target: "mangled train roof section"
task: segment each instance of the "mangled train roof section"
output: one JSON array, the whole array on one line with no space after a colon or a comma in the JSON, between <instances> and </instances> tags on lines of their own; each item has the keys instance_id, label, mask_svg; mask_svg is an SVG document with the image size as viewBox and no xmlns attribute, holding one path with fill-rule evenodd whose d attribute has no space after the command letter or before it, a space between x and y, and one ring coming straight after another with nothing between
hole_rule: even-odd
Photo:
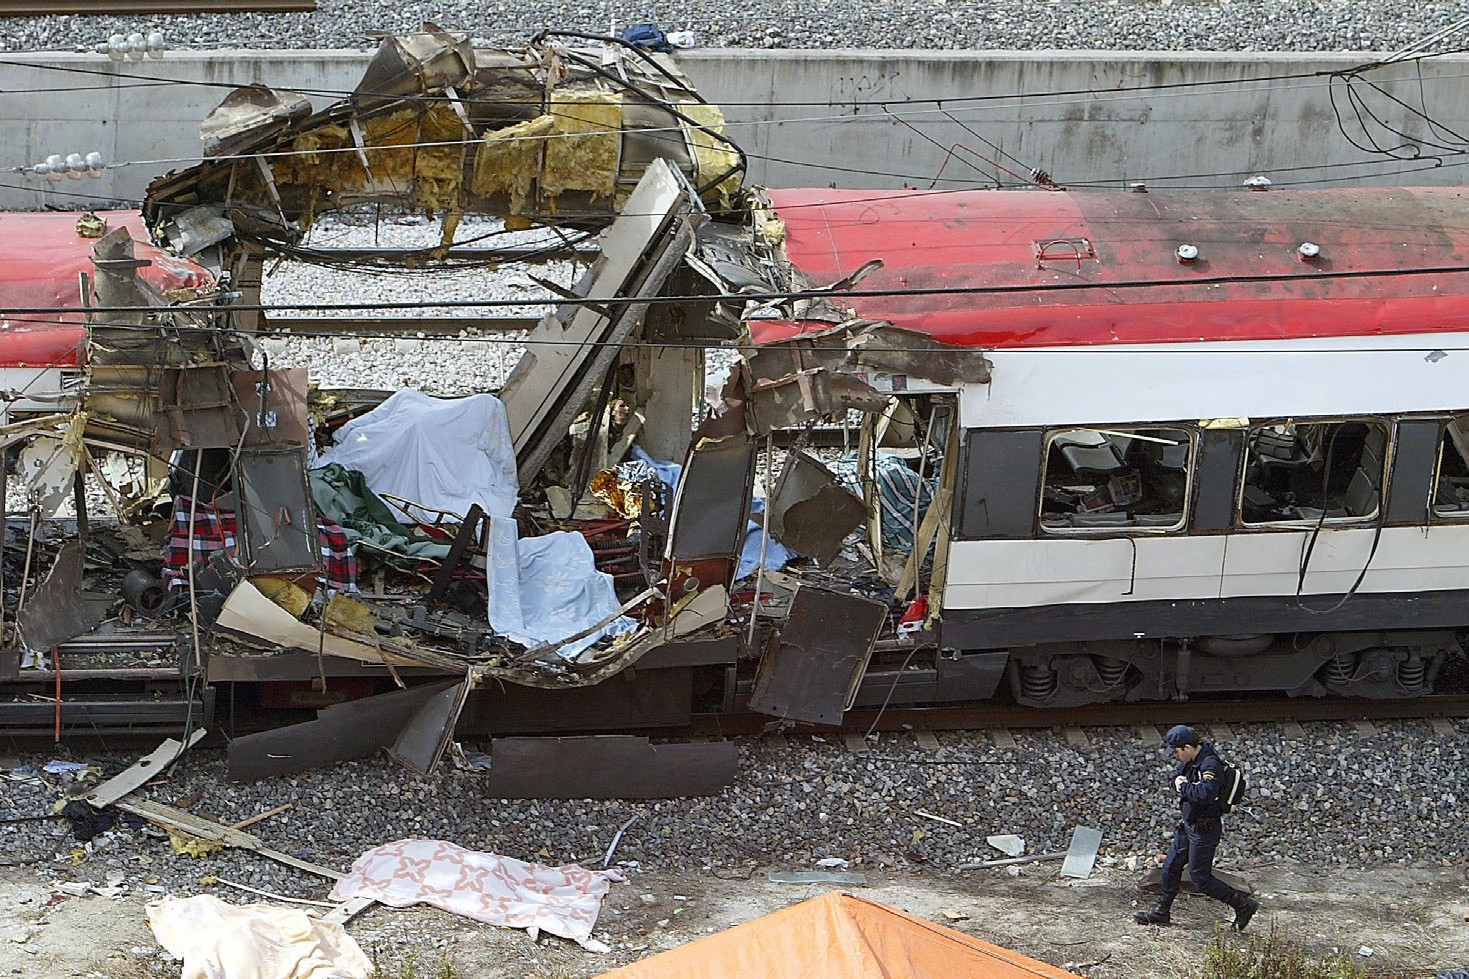
<instances>
[{"instance_id":1,"label":"mangled train roof section","mask_svg":"<svg viewBox=\"0 0 1469 979\"><path fill-rule=\"evenodd\" d=\"M186 254L221 239L200 229L226 218L237 234L276 241L293 239L321 212L363 202L457 214L479 212L544 222L605 221L616 213L650 162L668 159L711 206L725 205L740 186L745 159L724 135L722 112L699 97L670 60L639 50L619 49L612 61L544 39L522 49L475 49L462 38L427 25L419 34L386 38L355 92L315 113L305 96L254 86L233 92L205 121L200 131L211 160L161 178L150 185L145 214L150 225ZM444 223L450 237L455 221Z\"/></svg>"},{"instance_id":2,"label":"mangled train roof section","mask_svg":"<svg viewBox=\"0 0 1469 979\"><path fill-rule=\"evenodd\" d=\"M991 348L1329 337L1350 334L1384 335L1469 329L1469 236L1457 188L1416 188L1388 193L1355 189L1219 193L1203 201L1198 194L1150 192L780 190L768 192L772 215L780 222L784 251L796 271L814 286L834 281L877 259L883 263L840 300L863 319L889 322L946 343ZM794 320L750 322L756 343L784 339L813 327ZM1181 244L1195 246L1198 257L1185 263L1176 253ZM1308 242L1319 247L1319 257L1304 258L1299 248ZM1342 301L1353 302L1353 316L1341 316Z\"/></svg>"},{"instance_id":3,"label":"mangled train roof section","mask_svg":"<svg viewBox=\"0 0 1469 979\"><path fill-rule=\"evenodd\" d=\"M84 217L70 213L9 213L0 215L0 361L8 365L73 366L78 362L84 338L80 274L94 275L93 248L102 230L126 227L137 241L135 258L146 263L140 270L140 276L162 294L177 289L199 289L213 285L210 275L201 267L149 245L137 212L105 211ZM5 310L52 308L49 313L12 313Z\"/></svg>"}]
</instances>

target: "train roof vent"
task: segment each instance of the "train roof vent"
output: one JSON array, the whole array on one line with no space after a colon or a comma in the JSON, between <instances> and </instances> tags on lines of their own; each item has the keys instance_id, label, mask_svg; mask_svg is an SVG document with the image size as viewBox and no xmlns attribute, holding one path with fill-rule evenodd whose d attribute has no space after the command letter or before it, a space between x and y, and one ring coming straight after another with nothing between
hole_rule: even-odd
<instances>
[{"instance_id":1,"label":"train roof vent","mask_svg":"<svg viewBox=\"0 0 1469 979\"><path fill-rule=\"evenodd\" d=\"M1061 238L1042 240L1035 240L1033 244L1038 268L1045 268L1048 262L1075 262L1079 271L1082 261L1099 261L1098 256L1091 241L1083 236L1075 238Z\"/></svg>"}]
</instances>

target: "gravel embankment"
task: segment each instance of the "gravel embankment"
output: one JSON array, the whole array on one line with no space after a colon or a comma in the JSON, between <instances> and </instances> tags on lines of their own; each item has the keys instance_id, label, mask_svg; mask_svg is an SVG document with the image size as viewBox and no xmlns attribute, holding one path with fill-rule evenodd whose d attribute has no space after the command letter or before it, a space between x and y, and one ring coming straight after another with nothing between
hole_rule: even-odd
<instances>
[{"instance_id":1,"label":"gravel embankment","mask_svg":"<svg viewBox=\"0 0 1469 979\"><path fill-rule=\"evenodd\" d=\"M228 784L221 751L197 751L143 794L166 803L184 802L197 814L229 824L289 802L293 807L250 828L271 846L343 870L358 853L383 842L414 836L448 839L465 846L547 863L578 861L597 867L618 827L635 812L644 816L625 833L612 860L628 869L741 876L770 869L813 869L818 859L841 856L868 873L950 874L964 861L1002 857L983 842L990 833L1019 833L1032 853L1064 849L1075 825L1098 826L1104 833L1103 863L1122 869L1145 867L1164 848L1176 814L1165 788L1168 765L1158 742L1140 740L1132 730L1090 729L1091 747L1078 750L1054 731L1016 731L1017 749L1003 752L983 733L942 733L939 752L921 751L907 735L885 735L865 756L849 753L837 738L741 739L738 780L718 797L661 801L507 801L484 798L478 774L445 766L425 780L386 760L365 761L248 785ZM1289 741L1272 725L1239 726L1224 753L1249 770L1253 793L1246 809L1231 816L1220 866L1240 869L1287 859L1321 867L1442 866L1469 858L1469 828L1461 814L1469 740L1462 731L1437 737L1425 722L1393 722L1365 736L1345 724L1312 724L1304 740ZM0 825L0 841L10 858L44 857L37 869L61 879L98 882L121 873L134 889L193 893L206 873L288 895L324 894L324 883L252 854L228 851L200 860L175 854L159 833L124 830L101 837L78 864L66 824L57 821ZM45 812L63 788L53 782L11 781L0 795L0 819ZM133 758L114 754L99 760L105 775L115 774ZM963 824L959 828L918 814L919 810Z\"/></svg>"},{"instance_id":2,"label":"gravel embankment","mask_svg":"<svg viewBox=\"0 0 1469 979\"><path fill-rule=\"evenodd\" d=\"M626 1L592 5L539 0L524 3L472 2L409 3L387 8L371 0L319 0L314 13L135 17L63 16L0 19L0 50L71 50L90 46L112 34L157 29L176 48L372 48L369 31L415 31L425 19L471 35L477 44L502 45L520 43L544 28L605 34L650 19L669 31L692 30L701 46L764 48L1082 49L1240 51L1392 51L1458 22L1465 12L1459 5L1345 0L1186 3L1057 2L986 3L880 0L836 6L787 3L701 3L665 9Z\"/></svg>"}]
</instances>

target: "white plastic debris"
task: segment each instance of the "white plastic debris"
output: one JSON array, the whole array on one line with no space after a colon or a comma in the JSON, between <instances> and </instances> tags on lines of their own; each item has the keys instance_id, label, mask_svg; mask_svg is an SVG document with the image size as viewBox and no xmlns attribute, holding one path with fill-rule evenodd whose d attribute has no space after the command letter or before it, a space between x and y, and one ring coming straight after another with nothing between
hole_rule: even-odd
<instances>
[{"instance_id":1,"label":"white plastic debris","mask_svg":"<svg viewBox=\"0 0 1469 979\"><path fill-rule=\"evenodd\" d=\"M987 836L986 843L1011 857L1019 857L1024 853L1026 845L1025 840L1020 836L1009 834Z\"/></svg>"}]
</instances>

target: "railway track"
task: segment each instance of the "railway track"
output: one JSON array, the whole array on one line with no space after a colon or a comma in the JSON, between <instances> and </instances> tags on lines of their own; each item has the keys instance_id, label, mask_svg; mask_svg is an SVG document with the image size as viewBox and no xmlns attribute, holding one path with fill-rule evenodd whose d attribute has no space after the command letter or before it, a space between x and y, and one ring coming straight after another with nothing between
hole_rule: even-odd
<instances>
[{"instance_id":1,"label":"railway track","mask_svg":"<svg viewBox=\"0 0 1469 979\"><path fill-rule=\"evenodd\" d=\"M1368 701L1335 699L1257 700L1225 700L1116 704L1050 710L997 704L979 706L862 708L849 711L840 730L844 733L911 730L926 731L1041 728L1130 727L1141 725L1267 723L1469 718L1469 695L1456 694L1399 700ZM771 718L754 714L697 716L689 733L700 736L757 734L771 727ZM832 728L798 724L786 730L795 733L832 732Z\"/></svg>"},{"instance_id":2,"label":"railway track","mask_svg":"<svg viewBox=\"0 0 1469 979\"><path fill-rule=\"evenodd\" d=\"M289 12L307 12L316 10L315 0L0 0L0 17L15 16L35 16L65 14L100 15L161 14L210 14L248 12L284 13Z\"/></svg>"}]
</instances>

